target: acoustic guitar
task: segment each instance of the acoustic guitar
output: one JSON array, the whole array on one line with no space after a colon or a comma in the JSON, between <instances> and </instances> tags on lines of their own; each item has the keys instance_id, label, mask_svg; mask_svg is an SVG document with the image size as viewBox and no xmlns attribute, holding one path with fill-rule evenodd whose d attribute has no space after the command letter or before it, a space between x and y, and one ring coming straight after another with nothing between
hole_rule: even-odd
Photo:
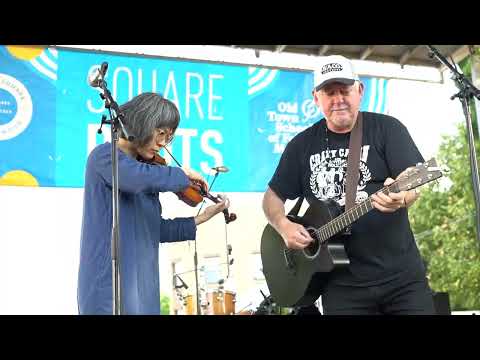
<instances>
[{"instance_id":1,"label":"acoustic guitar","mask_svg":"<svg viewBox=\"0 0 480 360\"><path fill-rule=\"evenodd\" d=\"M261 240L261 255L263 270L270 293L276 304L283 307L305 306L313 304L322 293L330 272L335 269L349 265L349 260L344 247L344 242L349 240L345 230L349 229L350 225L374 208L370 197L343 213L336 201L318 201L311 203L303 216L288 215L289 220L304 226L314 240L309 246L302 250L288 249L281 235L269 223L264 229ZM393 183L379 190L385 194L411 190L442 177L442 170L437 166L435 158L428 161L411 168Z\"/></svg>"}]
</instances>

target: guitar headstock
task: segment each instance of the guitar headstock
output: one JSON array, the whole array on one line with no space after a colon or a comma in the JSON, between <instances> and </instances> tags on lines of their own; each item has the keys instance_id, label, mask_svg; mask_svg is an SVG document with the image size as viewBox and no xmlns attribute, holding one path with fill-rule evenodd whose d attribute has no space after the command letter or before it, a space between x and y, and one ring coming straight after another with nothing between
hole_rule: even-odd
<instances>
[{"instance_id":1,"label":"guitar headstock","mask_svg":"<svg viewBox=\"0 0 480 360\"><path fill-rule=\"evenodd\" d=\"M438 179L443 176L441 168L439 168L434 157L426 162L417 164L416 166L411 168L403 175L394 182L398 187L398 191L408 191L425 184Z\"/></svg>"}]
</instances>

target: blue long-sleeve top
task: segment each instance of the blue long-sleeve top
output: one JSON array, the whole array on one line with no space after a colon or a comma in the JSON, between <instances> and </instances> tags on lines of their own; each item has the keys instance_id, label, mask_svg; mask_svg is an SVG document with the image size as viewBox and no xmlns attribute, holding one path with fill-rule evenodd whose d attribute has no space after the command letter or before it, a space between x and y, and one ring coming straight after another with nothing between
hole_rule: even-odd
<instances>
[{"instance_id":1,"label":"blue long-sleeve top","mask_svg":"<svg viewBox=\"0 0 480 360\"><path fill-rule=\"evenodd\" d=\"M122 314L160 314L159 257L159 242L172 242L195 239L196 227L193 217L169 220L161 218L162 208L158 197L159 192L180 192L189 185L189 179L180 168L147 164L137 161L118 149L120 246L119 251L120 285L122 305ZM111 144L105 143L96 147L89 155L86 168L78 282L78 306L80 314L112 314L112 272L111 249L112 215L112 177Z\"/></svg>"}]
</instances>

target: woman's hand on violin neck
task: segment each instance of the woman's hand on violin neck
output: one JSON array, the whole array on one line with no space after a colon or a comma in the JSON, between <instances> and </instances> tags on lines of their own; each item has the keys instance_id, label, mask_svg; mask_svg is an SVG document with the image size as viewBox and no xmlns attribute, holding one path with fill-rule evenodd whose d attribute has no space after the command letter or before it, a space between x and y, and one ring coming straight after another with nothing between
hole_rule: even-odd
<instances>
[{"instance_id":1,"label":"woman's hand on violin neck","mask_svg":"<svg viewBox=\"0 0 480 360\"><path fill-rule=\"evenodd\" d=\"M182 169L186 175L190 180L194 180L200 182L202 185L205 191L208 192L208 184L202 175L191 169L184 167L182 167Z\"/></svg>"},{"instance_id":2,"label":"woman's hand on violin neck","mask_svg":"<svg viewBox=\"0 0 480 360\"><path fill-rule=\"evenodd\" d=\"M204 222L209 220L214 216L230 206L230 202L228 198L224 195L219 195L220 199L218 203L211 205L205 208L205 210L200 214L194 218L195 220L195 224L198 225Z\"/></svg>"}]
</instances>

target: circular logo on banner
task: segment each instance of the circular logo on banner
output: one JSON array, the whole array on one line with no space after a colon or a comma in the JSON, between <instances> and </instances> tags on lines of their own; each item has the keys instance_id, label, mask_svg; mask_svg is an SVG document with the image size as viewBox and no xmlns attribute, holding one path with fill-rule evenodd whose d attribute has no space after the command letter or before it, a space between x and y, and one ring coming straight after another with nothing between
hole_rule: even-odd
<instances>
[{"instance_id":1,"label":"circular logo on banner","mask_svg":"<svg viewBox=\"0 0 480 360\"><path fill-rule=\"evenodd\" d=\"M15 137L24 131L28 126L31 120L33 107L31 96L24 85L15 78L5 74L0 73L0 141L10 139Z\"/></svg>"},{"instance_id":2,"label":"circular logo on banner","mask_svg":"<svg viewBox=\"0 0 480 360\"><path fill-rule=\"evenodd\" d=\"M316 117L320 114L320 110L312 99L306 99L302 104L302 110L304 117L304 121L306 121Z\"/></svg>"}]
</instances>

